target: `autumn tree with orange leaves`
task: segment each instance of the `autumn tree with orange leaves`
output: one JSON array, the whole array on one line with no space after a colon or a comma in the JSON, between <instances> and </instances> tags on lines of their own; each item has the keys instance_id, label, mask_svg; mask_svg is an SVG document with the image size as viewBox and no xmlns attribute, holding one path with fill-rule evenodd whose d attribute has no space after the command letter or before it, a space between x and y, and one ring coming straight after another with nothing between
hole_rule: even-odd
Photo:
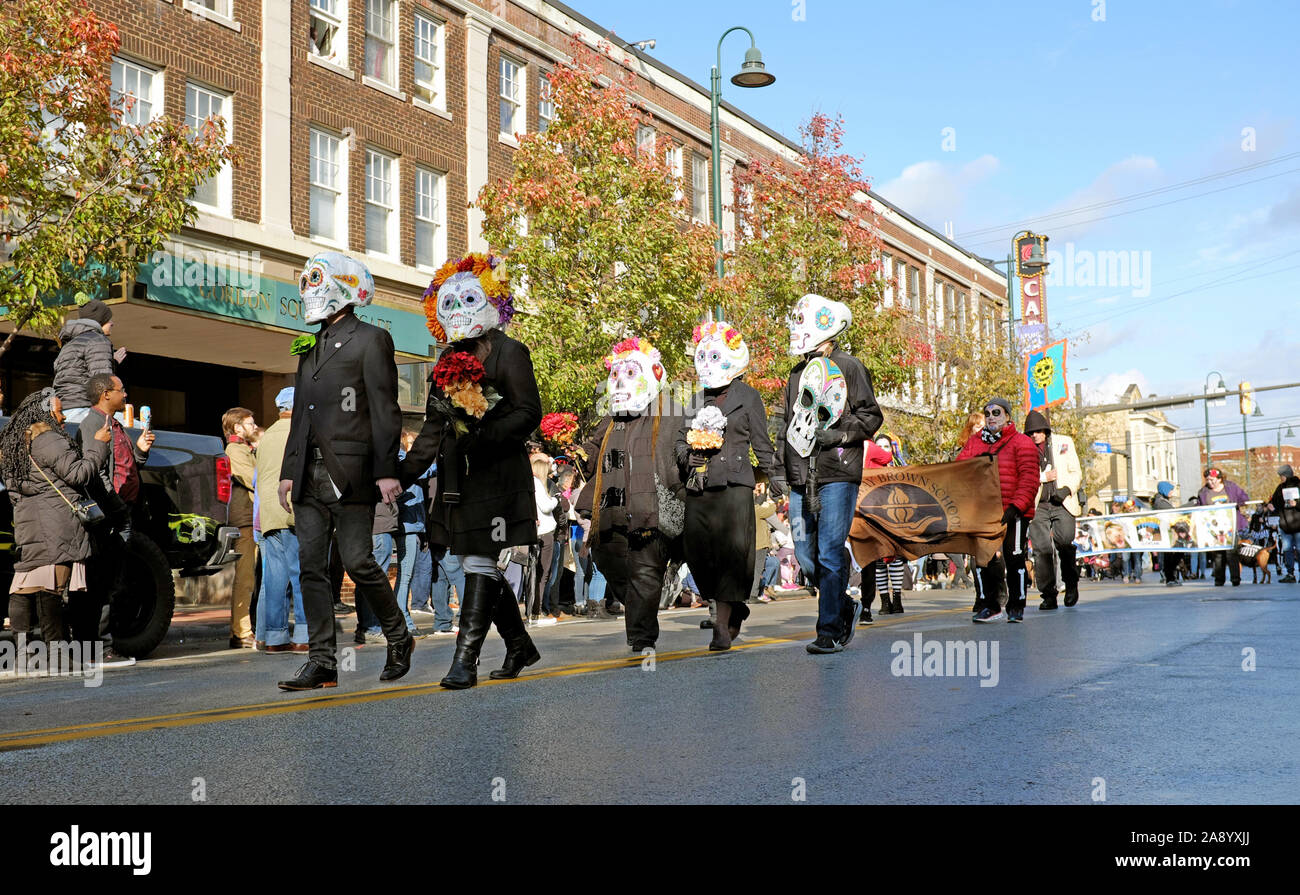
<instances>
[{"instance_id":1,"label":"autumn tree with orange leaves","mask_svg":"<svg viewBox=\"0 0 1300 895\"><path fill-rule=\"evenodd\" d=\"M817 113L800 128L802 150L795 159L753 160L747 168L738 166L733 177L736 187L736 236L734 249L727 257L727 277L712 284L710 296L744 335L751 352L751 381L774 406L796 358L789 357L785 317L792 306L803 294L814 293L849 305L855 322L841 342L868 367L877 390L888 390L904 380L914 353L905 339L900 312L882 306L884 283L880 275L880 243L875 214L866 198L867 184L857 159L843 152L843 122Z\"/></svg>"},{"instance_id":2,"label":"autumn tree with orange leaves","mask_svg":"<svg viewBox=\"0 0 1300 895\"><path fill-rule=\"evenodd\" d=\"M132 272L173 234L192 221L196 213L188 201L198 185L234 158L220 119L210 119L199 134L166 117L135 125L123 101L112 102L110 77L112 57L121 44L116 26L99 19L89 8L73 0L10 0L0 5L0 262L0 307L13 330L0 347L2 355L20 330L46 332L56 327L62 313L57 301L82 293L93 295L123 274Z\"/></svg>"},{"instance_id":3,"label":"autumn tree with orange leaves","mask_svg":"<svg viewBox=\"0 0 1300 895\"><path fill-rule=\"evenodd\" d=\"M549 75L556 114L545 132L520 135L512 176L485 185L474 204L485 213L483 233L492 249L505 254L513 281L527 286L511 330L530 347L545 411L591 412L606 374L602 361L612 344L630 334L647 338L659 348L670 380L690 375L689 337L705 306L701 294L710 276L713 257L711 229L691 222L687 201L674 195L678 187L664 158L664 146L649 152L637 149L637 128L650 118L632 102L633 73L575 39L571 43L572 63L558 65Z\"/></svg>"}]
</instances>

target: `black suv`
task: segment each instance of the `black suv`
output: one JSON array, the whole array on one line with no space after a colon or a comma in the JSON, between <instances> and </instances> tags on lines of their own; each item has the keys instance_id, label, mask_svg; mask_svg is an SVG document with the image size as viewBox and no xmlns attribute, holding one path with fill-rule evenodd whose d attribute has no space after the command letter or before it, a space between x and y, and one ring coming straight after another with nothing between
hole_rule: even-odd
<instances>
[{"instance_id":1,"label":"black suv","mask_svg":"<svg viewBox=\"0 0 1300 895\"><path fill-rule=\"evenodd\" d=\"M238 528L227 525L231 484L230 465L221 438L155 429L155 441L140 472L142 510L127 546L122 578L113 597L112 628L114 649L124 654L144 658L163 640L171 623L175 601L173 568L183 577L212 575L238 558ZM7 595L14 568L12 505L6 498L0 502L0 595ZM64 427L75 437L77 424L68 422ZM139 437L139 428L127 430L132 441ZM0 417L0 427L8 422L8 417Z\"/></svg>"}]
</instances>

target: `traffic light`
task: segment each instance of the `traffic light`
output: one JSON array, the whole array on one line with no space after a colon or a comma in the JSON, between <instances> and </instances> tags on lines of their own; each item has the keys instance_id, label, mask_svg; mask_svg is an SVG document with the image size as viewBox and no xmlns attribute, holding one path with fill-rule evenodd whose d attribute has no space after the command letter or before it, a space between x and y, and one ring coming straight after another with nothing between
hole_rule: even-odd
<instances>
[{"instance_id":1,"label":"traffic light","mask_svg":"<svg viewBox=\"0 0 1300 895\"><path fill-rule=\"evenodd\" d=\"M1248 382L1242 381L1239 386L1240 394L1240 412L1243 416L1247 416L1251 414L1255 407L1252 385Z\"/></svg>"}]
</instances>

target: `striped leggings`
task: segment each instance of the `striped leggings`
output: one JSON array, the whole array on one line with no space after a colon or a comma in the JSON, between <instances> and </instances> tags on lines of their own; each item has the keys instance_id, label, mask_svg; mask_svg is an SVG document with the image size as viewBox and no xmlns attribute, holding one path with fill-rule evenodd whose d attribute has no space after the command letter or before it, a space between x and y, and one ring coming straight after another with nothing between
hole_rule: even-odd
<instances>
[{"instance_id":1,"label":"striped leggings","mask_svg":"<svg viewBox=\"0 0 1300 895\"><path fill-rule=\"evenodd\" d=\"M904 580L904 562L897 557L890 560L877 560L873 563L874 567L874 576L877 589L881 596L882 603L894 593L901 594Z\"/></svg>"}]
</instances>

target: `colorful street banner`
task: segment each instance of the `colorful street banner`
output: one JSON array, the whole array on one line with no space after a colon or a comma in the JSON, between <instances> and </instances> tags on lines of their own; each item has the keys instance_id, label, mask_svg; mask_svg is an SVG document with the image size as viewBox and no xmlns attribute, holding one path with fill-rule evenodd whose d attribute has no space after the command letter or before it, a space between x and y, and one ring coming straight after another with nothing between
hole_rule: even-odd
<instances>
[{"instance_id":1,"label":"colorful street banner","mask_svg":"<svg viewBox=\"0 0 1300 895\"><path fill-rule=\"evenodd\" d=\"M987 563L1001 547L1004 530L1001 520L1002 507L996 459L989 455L952 463L867 469L863 473L848 541L855 560L862 567L879 558L897 556L912 560L931 553L973 554L981 565Z\"/></svg>"},{"instance_id":2,"label":"colorful street banner","mask_svg":"<svg viewBox=\"0 0 1300 895\"><path fill-rule=\"evenodd\" d=\"M1236 505L1186 507L1101 516L1087 516L1077 519L1075 543L1079 557L1116 553L1138 553L1175 551L1204 552L1235 549L1237 533Z\"/></svg>"},{"instance_id":3,"label":"colorful street banner","mask_svg":"<svg viewBox=\"0 0 1300 895\"><path fill-rule=\"evenodd\" d=\"M1049 408L1067 402L1069 398L1066 365L1067 340L1060 340L1035 351L1026 352L1024 365L1025 411Z\"/></svg>"}]
</instances>

